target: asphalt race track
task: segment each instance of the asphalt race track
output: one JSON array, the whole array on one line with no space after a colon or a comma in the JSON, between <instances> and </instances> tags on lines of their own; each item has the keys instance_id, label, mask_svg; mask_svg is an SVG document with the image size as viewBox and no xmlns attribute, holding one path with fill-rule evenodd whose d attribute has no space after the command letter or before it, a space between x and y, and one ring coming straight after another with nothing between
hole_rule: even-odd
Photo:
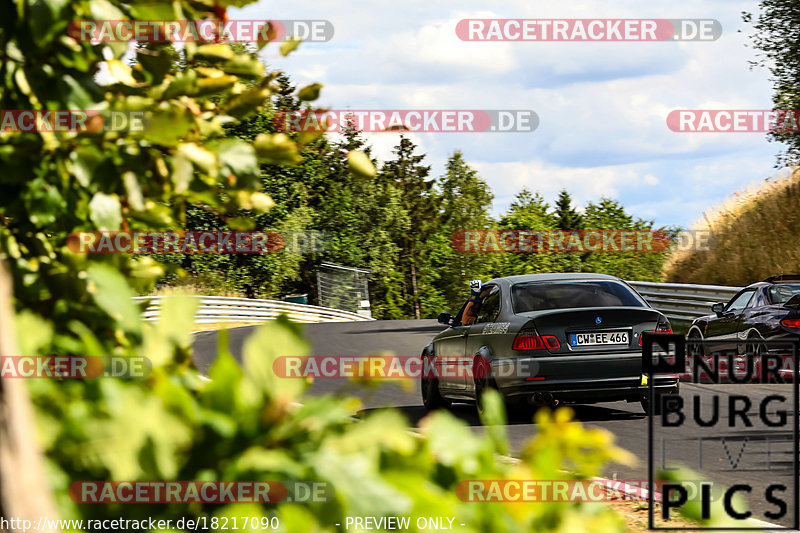
<instances>
[{"instance_id":1,"label":"asphalt race track","mask_svg":"<svg viewBox=\"0 0 800 533\"><path fill-rule=\"evenodd\" d=\"M752 484L754 497L748 498L753 518L791 526L796 498L793 492L793 416L791 402L788 407L788 424L784 427L766 427L758 415L761 400L771 394L783 394L791 401L793 387L789 385L712 385L681 383L681 394L687 406L686 417L691 420L694 396L698 396L704 419L710 418L713 398L719 395L720 423L714 428L698 428L693 424L655 430L654 459L657 467L677 461L728 487L744 482ZM394 321L311 324L305 326L305 332L313 347L312 354L320 356L354 356L386 351L405 356L419 356L423 347L444 327L433 320L402 320ZM604 428L616 435L616 443L639 458L635 467L612 465L603 475L622 480L647 480L648 420L638 403L617 402L602 404L573 406L577 419L589 426ZM340 393L363 398L365 414L374 409L390 407L399 409L414 427L426 413L421 402L418 383L409 391L395 384L388 384L368 390L355 389L353 384L343 379L317 379L309 394ZM537 432L530 412L515 411L510 414L507 429L513 455ZM740 418L734 427L728 427L729 422L727 401L731 394L744 394L752 401L752 427L744 428ZM196 333L194 344L194 358L199 369L205 373L213 360L216 349L216 332ZM784 483L787 492L777 493L789 506L784 519L769 518L764 512L777 510L776 506L763 500L765 488L774 483ZM253 326L230 329L230 350L239 359L244 341L253 331ZM471 405L455 405L452 412L479 432L483 430ZM764 410L770 421L775 419L779 406L772 402ZM725 440L713 439L724 434Z\"/></svg>"}]
</instances>

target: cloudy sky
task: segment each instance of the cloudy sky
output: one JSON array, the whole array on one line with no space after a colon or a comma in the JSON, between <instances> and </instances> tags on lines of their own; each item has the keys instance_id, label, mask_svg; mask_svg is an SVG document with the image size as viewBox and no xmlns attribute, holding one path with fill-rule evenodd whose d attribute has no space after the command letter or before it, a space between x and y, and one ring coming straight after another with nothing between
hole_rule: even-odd
<instances>
[{"instance_id":1,"label":"cloudy sky","mask_svg":"<svg viewBox=\"0 0 800 533\"><path fill-rule=\"evenodd\" d=\"M673 1L666 5L638 0L549 2L526 0L404 0L400 2L305 0L279 2L263 1L231 13L236 19L326 19L336 28L332 42L306 43L287 58L279 58L275 44L267 47L262 55L272 67L289 73L300 86L317 81L325 86L317 105L338 109L534 109L540 117L538 130L526 133L418 133L410 136L428 156L433 175L441 175L448 156L458 149L490 185L495 195L494 213L502 213L524 186L551 200L565 187L580 204L604 196L620 200L633 214L663 224L688 226L710 208L731 194L777 173L773 166L781 145L767 142L763 133L678 133L668 130L665 117L673 109L770 109L771 91L766 70L748 68L756 53L747 46L752 29L741 21L741 11L757 11L757 2L731 0ZM722 22L722 38L713 42L463 42L455 34L456 23L463 18L711 18ZM379 160L389 159L398 133L369 134Z\"/></svg>"}]
</instances>

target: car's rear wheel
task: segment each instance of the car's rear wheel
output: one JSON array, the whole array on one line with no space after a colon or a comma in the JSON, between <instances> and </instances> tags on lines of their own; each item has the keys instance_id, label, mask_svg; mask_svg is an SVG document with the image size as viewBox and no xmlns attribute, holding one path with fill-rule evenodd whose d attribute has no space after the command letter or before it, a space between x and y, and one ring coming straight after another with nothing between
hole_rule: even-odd
<instances>
[{"instance_id":1,"label":"car's rear wheel","mask_svg":"<svg viewBox=\"0 0 800 533\"><path fill-rule=\"evenodd\" d=\"M755 332L751 332L748 337L748 341L745 345L745 354L755 356L756 358L762 355L764 350L764 346L758 342L752 342L755 341L760 341L761 337Z\"/></svg>"},{"instance_id":2,"label":"car's rear wheel","mask_svg":"<svg viewBox=\"0 0 800 533\"><path fill-rule=\"evenodd\" d=\"M484 414L484 403L483 399L486 391L490 389L496 390L496 387L490 375L490 366L488 361L483 357L479 356L475 358L473 365L473 375L475 390L475 404L479 415Z\"/></svg>"},{"instance_id":3,"label":"car's rear wheel","mask_svg":"<svg viewBox=\"0 0 800 533\"><path fill-rule=\"evenodd\" d=\"M699 343L703 340L701 334L697 330L693 330L688 334L687 345L687 352L690 357L696 357L704 355L704 347Z\"/></svg>"},{"instance_id":4,"label":"car's rear wheel","mask_svg":"<svg viewBox=\"0 0 800 533\"><path fill-rule=\"evenodd\" d=\"M449 407L449 403L441 394L439 387L439 380L435 377L423 375L421 379L421 392L424 407L428 410L435 410ZM429 362L432 358L427 355L423 355L423 369L429 369L434 367Z\"/></svg>"}]
</instances>

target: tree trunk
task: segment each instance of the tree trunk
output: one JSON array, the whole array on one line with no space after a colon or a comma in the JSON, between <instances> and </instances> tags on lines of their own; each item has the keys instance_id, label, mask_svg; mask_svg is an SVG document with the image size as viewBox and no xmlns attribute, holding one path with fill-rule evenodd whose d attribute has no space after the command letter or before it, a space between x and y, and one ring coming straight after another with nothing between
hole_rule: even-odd
<instances>
[{"instance_id":1,"label":"tree trunk","mask_svg":"<svg viewBox=\"0 0 800 533\"><path fill-rule=\"evenodd\" d=\"M412 288L412 294L414 309L415 318L419 321L421 314L420 304L417 290L417 281L415 264L412 257L410 265L411 280Z\"/></svg>"},{"instance_id":2,"label":"tree trunk","mask_svg":"<svg viewBox=\"0 0 800 533\"><path fill-rule=\"evenodd\" d=\"M0 379L0 516L7 521L0 525L0 531L16 532L24 530L20 521L29 521L33 528L39 526L40 519L44 519L37 531L49 533L59 531L49 526L49 521L57 517L49 487L44 474L44 460L37 444L37 438L33 421L33 409L23 379ZM18 356L11 303L12 291L11 279L4 263L0 262L0 356Z\"/></svg>"}]
</instances>

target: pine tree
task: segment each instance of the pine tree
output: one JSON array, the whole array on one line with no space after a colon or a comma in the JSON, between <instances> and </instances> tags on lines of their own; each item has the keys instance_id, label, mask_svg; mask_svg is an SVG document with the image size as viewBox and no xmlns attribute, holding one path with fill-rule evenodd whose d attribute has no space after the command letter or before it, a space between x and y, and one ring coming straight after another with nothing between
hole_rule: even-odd
<instances>
[{"instance_id":1,"label":"pine tree","mask_svg":"<svg viewBox=\"0 0 800 533\"><path fill-rule=\"evenodd\" d=\"M427 180L430 173L430 166L422 165L425 155L415 155L416 145L408 138L402 136L394 151L395 159L385 163L379 177L381 182L393 185L400 192L402 205L409 219L410 230L396 233L395 237L401 251L400 261L403 272L403 295L410 302L412 315L419 320L421 316L420 292L418 267L423 244L434 230L439 218L435 195L433 191L434 180Z\"/></svg>"},{"instance_id":2,"label":"pine tree","mask_svg":"<svg viewBox=\"0 0 800 533\"><path fill-rule=\"evenodd\" d=\"M456 151L448 160L445 173L437 182L440 190L441 222L435 234L429 239L427 248L430 256L425 271L426 276L435 285L440 301L437 309L428 309L429 315L441 310L450 311L457 310L468 295L468 281L474 279L491 279L496 259L495 254L467 253L456 251L452 245L453 234L459 231L485 230L492 226L490 211L494 197L488 185L466 161L460 151ZM434 303L429 296L429 307L434 307Z\"/></svg>"},{"instance_id":3,"label":"pine tree","mask_svg":"<svg viewBox=\"0 0 800 533\"><path fill-rule=\"evenodd\" d=\"M572 206L572 197L567 191L562 189L555 204L555 214L557 221L557 227L562 230L567 231L571 231L583 229L583 218Z\"/></svg>"}]
</instances>

